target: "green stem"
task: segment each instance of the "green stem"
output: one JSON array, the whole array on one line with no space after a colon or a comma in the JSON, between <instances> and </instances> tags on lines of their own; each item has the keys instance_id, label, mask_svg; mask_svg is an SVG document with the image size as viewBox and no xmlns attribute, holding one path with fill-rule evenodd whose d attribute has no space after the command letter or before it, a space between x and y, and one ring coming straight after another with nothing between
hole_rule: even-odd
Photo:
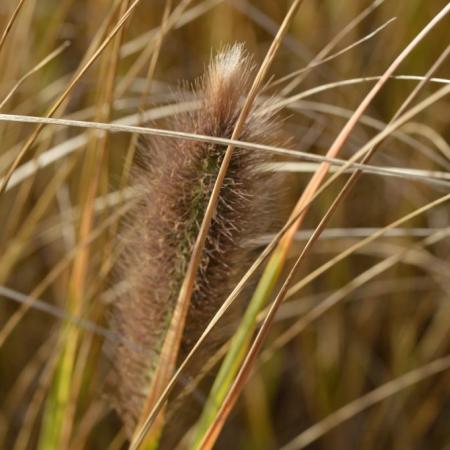
<instances>
[{"instance_id":1,"label":"green stem","mask_svg":"<svg viewBox=\"0 0 450 450\"><path fill-rule=\"evenodd\" d=\"M63 347L63 351L59 357L54 378L49 395L47 399L39 441L38 450L57 450L63 448L64 428L66 414L69 406L76 349L79 335L78 331L73 325L65 324L61 330L60 341Z\"/></svg>"},{"instance_id":2,"label":"green stem","mask_svg":"<svg viewBox=\"0 0 450 450\"><path fill-rule=\"evenodd\" d=\"M258 284L238 329L232 339L229 350L216 377L212 388L198 423L191 449L198 450L205 434L212 423L222 403L225 398L237 372L244 358L250 344L252 336L257 326L257 317L267 303L269 298L272 293L277 282L284 264L285 257L285 253L282 248L277 248L270 259Z\"/></svg>"}]
</instances>

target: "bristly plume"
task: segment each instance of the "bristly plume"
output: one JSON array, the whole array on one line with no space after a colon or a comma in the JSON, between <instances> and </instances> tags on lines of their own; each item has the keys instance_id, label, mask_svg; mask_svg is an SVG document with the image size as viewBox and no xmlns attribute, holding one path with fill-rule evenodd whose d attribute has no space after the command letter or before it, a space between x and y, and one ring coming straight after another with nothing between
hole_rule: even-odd
<instances>
[{"instance_id":1,"label":"bristly plume","mask_svg":"<svg viewBox=\"0 0 450 450\"><path fill-rule=\"evenodd\" d=\"M136 426L165 335L197 234L225 152L226 146L182 140L153 138L142 140L133 178L145 194L132 214L122 235L126 249L116 270L117 276L126 281L130 290L115 302L112 312L112 327L123 340L144 350L135 352L129 345L118 344L112 349L114 405L130 434ZM251 238L268 231L274 211L279 184L275 176L258 170L259 165L270 160L269 154L250 150L235 149L220 195L216 212L207 237L204 253L196 281L182 341L179 361L192 347L248 266L252 252L244 243ZM194 94L201 104L197 110L176 116L170 125L173 129L218 137L230 138L239 115L243 97L248 91L253 69L251 60L245 53L242 45L235 45L216 56L203 78L195 85ZM254 106L241 135L242 140L270 144L280 144L278 128L270 114L262 112L267 105ZM229 334L220 325L212 337L210 345L221 343ZM229 330L233 312L223 322Z\"/></svg>"}]
</instances>

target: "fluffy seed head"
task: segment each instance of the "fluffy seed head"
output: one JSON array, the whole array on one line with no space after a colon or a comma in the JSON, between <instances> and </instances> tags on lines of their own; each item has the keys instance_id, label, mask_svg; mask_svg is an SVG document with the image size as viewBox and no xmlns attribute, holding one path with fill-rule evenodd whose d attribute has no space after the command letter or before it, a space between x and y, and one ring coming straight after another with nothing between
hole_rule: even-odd
<instances>
[{"instance_id":1,"label":"fluffy seed head","mask_svg":"<svg viewBox=\"0 0 450 450\"><path fill-rule=\"evenodd\" d=\"M134 351L124 344L118 344L110 350L114 371L113 402L130 435L133 431L143 404L165 335L198 231L225 152L226 146L189 141L152 138L142 141L134 178L144 191L143 198L130 217L122 235L126 249L117 268L117 276L127 281L131 289L114 304L112 314L112 327L123 339L144 349L144 353ZM268 230L273 213L277 182L273 175L259 171L258 166L263 162L268 162L268 156L255 151L235 149L220 195L216 212L209 231L186 322L179 358L183 358L192 347L248 266L252 252L244 244L248 239ZM252 63L241 45L236 45L219 54L213 61L203 78L196 84L194 94L201 101L198 110L178 115L169 126L174 129L230 139L242 106L242 98L248 91L252 68ZM247 120L241 136L241 140L272 144L280 144L277 124L266 114L262 114L260 106L254 108ZM228 336L234 312L230 312L223 322L224 326L216 329L209 343L209 352L199 352L198 359L201 364L213 348Z\"/></svg>"}]
</instances>

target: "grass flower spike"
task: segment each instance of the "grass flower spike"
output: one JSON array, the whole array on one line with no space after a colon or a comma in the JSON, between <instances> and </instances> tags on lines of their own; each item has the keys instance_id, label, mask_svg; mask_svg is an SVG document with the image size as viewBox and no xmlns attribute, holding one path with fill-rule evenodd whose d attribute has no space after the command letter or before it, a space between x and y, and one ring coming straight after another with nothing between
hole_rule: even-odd
<instances>
[{"instance_id":1,"label":"grass flower spike","mask_svg":"<svg viewBox=\"0 0 450 450\"><path fill-rule=\"evenodd\" d=\"M129 285L129 292L118 300L113 309L113 325L116 332L126 341L141 347L144 352L132 352L128 346L118 344L113 350L115 405L129 432L135 428L158 357L190 256L226 147L219 145L189 141L152 138L141 141L134 174L136 182L144 189L142 199L130 218L123 236L125 251L117 271ZM209 232L184 331L179 358L183 357L189 351L248 266L252 252L244 243L257 234L270 228L277 195L280 191L280 176L259 171L260 164L267 162L270 157L255 151L236 149L221 190L217 210ZM174 129L218 137L230 138L240 112L242 96L248 91L253 64L241 45L234 45L216 56L204 76L195 84L194 95L199 100L199 108L192 112L179 114L170 125ZM262 112L265 105L256 105L248 117L241 140L270 144L280 143L278 127L272 116ZM205 352L223 342L233 329L230 325L236 312L231 311L210 339ZM199 351L198 360L203 361L208 355Z\"/></svg>"}]
</instances>

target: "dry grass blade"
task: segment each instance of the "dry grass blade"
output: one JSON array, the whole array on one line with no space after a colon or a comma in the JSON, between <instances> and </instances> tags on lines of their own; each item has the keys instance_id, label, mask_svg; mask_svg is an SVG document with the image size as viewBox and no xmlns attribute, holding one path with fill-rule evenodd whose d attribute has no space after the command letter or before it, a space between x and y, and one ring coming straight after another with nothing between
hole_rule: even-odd
<instances>
[{"instance_id":1,"label":"dry grass blade","mask_svg":"<svg viewBox=\"0 0 450 450\"><path fill-rule=\"evenodd\" d=\"M0 53L6 41L8 35L20 11L22 7L26 0L19 0L4 30L0 39Z\"/></svg>"},{"instance_id":2,"label":"dry grass blade","mask_svg":"<svg viewBox=\"0 0 450 450\"><path fill-rule=\"evenodd\" d=\"M160 25L151 35L151 39L147 40L145 49L140 56L120 82L117 87L116 91L116 95L119 99L128 90L130 86L137 77L148 59L151 59L147 69L146 80L146 85L142 93L144 99L146 91L150 88L151 83L148 82L153 78L152 72L155 71L163 38L170 30L184 23L183 17L187 16L192 19L189 14L190 10L185 11L188 6L192 3L192 0L182 0L176 7L169 16L172 6L171 2L166 3L164 15ZM122 50L121 55L122 57L127 53ZM200 14L206 12L201 8ZM125 50L128 44L121 47Z\"/></svg>"},{"instance_id":3,"label":"dry grass blade","mask_svg":"<svg viewBox=\"0 0 450 450\"><path fill-rule=\"evenodd\" d=\"M55 373L50 386L45 408L46 413L41 428L39 439L39 448L43 450L64 448L68 446L71 438L74 421L76 400L80 387L80 380L86 360L81 357L84 348L89 348L91 336L84 337L81 329L66 322L62 327L59 337L62 346ZM83 163L83 175L87 181L86 190L82 193L81 200L82 211L77 236L81 242L89 236L94 225L93 219L94 204L97 191L100 187L102 177L105 173L104 157L106 150L108 135L92 136L88 143L89 150ZM98 98L101 105L96 111L95 119L108 121L111 117L115 84L119 59L119 53L124 31L123 25L138 4L138 1L129 7L129 0L122 0L119 5L118 14L119 18L118 22L109 34L112 43L101 64L100 72L105 73L98 91ZM69 287L68 310L75 315L80 315L85 308L86 288L90 251L90 247L84 246L76 253L69 278ZM108 38L98 49L61 96L58 101L62 103L80 77L100 54L101 50L106 48ZM53 115L58 107L56 102L54 110L48 115Z\"/></svg>"},{"instance_id":4,"label":"dry grass blade","mask_svg":"<svg viewBox=\"0 0 450 450\"><path fill-rule=\"evenodd\" d=\"M344 54L372 38L385 29L389 25L397 19L393 18L389 19L386 22L359 40L332 54L328 55L335 45L363 19L370 13L372 12L374 8L369 7L357 18L353 21L341 32L321 51L317 55L306 67L296 71L273 82L270 86L273 87L278 85L294 77L295 77L281 92L282 95L286 95L298 87L309 71L322 65ZM376 7L380 5L384 0L382 1L376 1L373 5Z\"/></svg>"},{"instance_id":5,"label":"dry grass blade","mask_svg":"<svg viewBox=\"0 0 450 450\"><path fill-rule=\"evenodd\" d=\"M408 179L444 186L448 187L448 175L444 172L431 172L404 168L376 166L357 162L364 150L348 160L309 153L305 151L238 140L222 138L192 133L154 128L137 126L68 119L59 119L9 114L0 114L0 121L45 124L103 130L112 133L127 133L166 137L174 139L182 139L226 145L232 145L237 148L274 153L272 154L319 163L327 163L331 166L340 167L344 170L359 170L363 172ZM27 178L34 174L37 170L65 157L82 146L86 141L86 136L80 135L42 154L34 161L26 163L17 168L10 179L6 188L7 191L11 189ZM170 106L156 109L155 113L147 116L155 118L163 117L174 109ZM417 111L405 118L399 123L383 132L385 136L407 122ZM273 164L262 166L262 170L290 167L289 163ZM191 101L185 105L186 111L191 110L197 105ZM447 91L439 92L439 98L445 95ZM138 119L138 115L133 115L129 117ZM338 170L338 174L342 174L343 170Z\"/></svg>"},{"instance_id":6,"label":"dry grass blade","mask_svg":"<svg viewBox=\"0 0 450 450\"><path fill-rule=\"evenodd\" d=\"M44 67L63 52L70 44L70 42L66 41L57 48L30 70L20 78L10 91L0 103L0 111L8 101L26 80L35 73Z\"/></svg>"},{"instance_id":7,"label":"dry grass blade","mask_svg":"<svg viewBox=\"0 0 450 450\"><path fill-rule=\"evenodd\" d=\"M429 171L416 169L405 167L383 167L381 168L367 164L355 163L355 169L367 174L371 174L403 179L413 179L417 181L423 180L422 181L443 186L448 186L448 183L444 180L450 180L450 176L448 172L438 171ZM263 167L263 171L275 171L301 173L314 173L318 167L318 163L274 163ZM332 167L329 172L334 174L338 170L336 167ZM347 173L352 173L354 169L349 169L344 172Z\"/></svg>"},{"instance_id":8,"label":"dry grass blade","mask_svg":"<svg viewBox=\"0 0 450 450\"><path fill-rule=\"evenodd\" d=\"M448 237L450 229L446 229L437 231L429 236L420 243L402 250L398 253L387 258L378 263L354 278L345 286L335 291L324 300L310 310L302 317L281 334L275 340L267 350L262 353L261 358L263 362L268 360L271 354L284 346L301 332L314 321L321 317L328 311L343 299L349 295L349 293L358 288L399 262L416 249L428 245L434 244ZM316 277L324 271L320 270L314 271ZM308 282L312 281L313 277L308 277ZM357 250L354 246L351 253ZM366 239L365 246L369 243ZM421 208L422 214L425 208ZM302 286L307 284L303 281ZM358 246L358 250L362 247ZM285 296L289 296L289 292ZM297 287L296 292L299 292Z\"/></svg>"},{"instance_id":9,"label":"dry grass blade","mask_svg":"<svg viewBox=\"0 0 450 450\"><path fill-rule=\"evenodd\" d=\"M450 193L444 196L415 210L390 224L351 246L343 252L328 261L320 267L309 274L289 289L287 296L290 297L297 293L305 286L320 275L326 271L338 262L342 260L364 246L375 240L383 235L385 231L397 227L435 207L444 204L450 200Z\"/></svg>"},{"instance_id":10,"label":"dry grass blade","mask_svg":"<svg viewBox=\"0 0 450 450\"><path fill-rule=\"evenodd\" d=\"M353 86L355 84L380 80L382 76L371 76L373 77L368 77L349 79L329 83L313 87L313 88L306 90L292 96L278 100L277 102L270 106L270 109L276 109L289 106L289 105L311 96L337 87L346 86ZM390 78L394 80L416 80L420 81L425 78L421 76L407 75L392 75ZM442 84L446 84L450 83L450 80L441 78L431 78L426 81Z\"/></svg>"},{"instance_id":11,"label":"dry grass blade","mask_svg":"<svg viewBox=\"0 0 450 450\"><path fill-rule=\"evenodd\" d=\"M77 317L40 299L24 294L4 286L0 286L0 295L6 298L8 298L21 304L47 314L59 320L69 322L91 333L101 337L107 340L115 341L120 340L120 337L114 334L108 329L81 317Z\"/></svg>"},{"instance_id":12,"label":"dry grass blade","mask_svg":"<svg viewBox=\"0 0 450 450\"><path fill-rule=\"evenodd\" d=\"M88 246L102 235L106 229L117 222L118 218L126 213L133 205L131 201L130 203L123 206L109 216L100 224L82 241L69 252L64 257L59 263L55 265L52 269L33 290L28 296L28 299L38 299L58 276L65 270L83 247ZM19 308L7 321L0 331L0 349L7 339L31 307L33 307L33 302L28 301Z\"/></svg>"},{"instance_id":13,"label":"dry grass blade","mask_svg":"<svg viewBox=\"0 0 450 450\"><path fill-rule=\"evenodd\" d=\"M426 379L439 374L450 369L450 356L446 356L435 360L382 385L374 390L350 403L343 407L305 431L295 438L289 443L281 448L281 450L299 450L304 448L318 439L326 433L370 407Z\"/></svg>"},{"instance_id":14,"label":"dry grass blade","mask_svg":"<svg viewBox=\"0 0 450 450\"><path fill-rule=\"evenodd\" d=\"M389 78L402 62L418 44L434 27L438 23L447 15L450 10L450 4L448 4L425 26L402 52L396 58L359 105L353 115L343 128L327 153L327 157L336 157L342 147L348 138L351 132L360 118L375 96L380 90ZM313 195L328 172L329 164L324 163L316 172L298 203L296 207L295 211L302 209L304 205ZM300 224L301 220L297 222Z\"/></svg>"},{"instance_id":15,"label":"dry grass blade","mask_svg":"<svg viewBox=\"0 0 450 450\"><path fill-rule=\"evenodd\" d=\"M173 26L175 30L187 24L206 13L222 2L224 0L206 0L183 12L182 11L189 0L183 0L175 9L172 18L167 25L169 28ZM159 27L146 32L134 39L125 43L122 47L121 52L121 57L124 58L128 57L138 52L146 47L149 41L155 38L155 33L162 31Z\"/></svg>"},{"instance_id":16,"label":"dry grass blade","mask_svg":"<svg viewBox=\"0 0 450 450\"><path fill-rule=\"evenodd\" d=\"M53 116L69 95L80 79L97 59L111 41L121 29L141 0L135 0L120 19L112 31L71 81L63 93L47 112L47 117ZM4 193L8 183L8 181L26 154L31 148L37 138L43 129L43 125L39 125L22 148L0 183L0 195Z\"/></svg>"}]
</instances>

